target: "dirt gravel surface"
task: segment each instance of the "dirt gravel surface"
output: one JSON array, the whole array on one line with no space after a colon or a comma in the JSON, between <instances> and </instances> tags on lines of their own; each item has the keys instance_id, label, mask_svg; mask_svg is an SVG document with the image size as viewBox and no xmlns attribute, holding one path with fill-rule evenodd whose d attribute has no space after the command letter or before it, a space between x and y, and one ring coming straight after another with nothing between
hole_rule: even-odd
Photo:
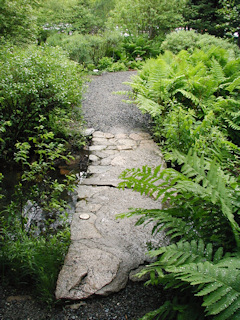
<instances>
[{"instance_id":1,"label":"dirt gravel surface","mask_svg":"<svg viewBox=\"0 0 240 320\"><path fill-rule=\"evenodd\" d=\"M163 291L159 288L149 287L144 287L143 283L139 283L129 282L125 289L124 289L119 292L106 297L95 297L82 301L64 301L50 308L43 304L35 297L33 292L28 289L17 288L11 288L3 289L0 285L0 319L3 320L115 320L136 320L143 316L145 313L157 308L163 303L164 297Z\"/></svg>"},{"instance_id":2,"label":"dirt gravel surface","mask_svg":"<svg viewBox=\"0 0 240 320\"><path fill-rule=\"evenodd\" d=\"M123 82L129 82L133 76L138 73L135 71L128 71L126 72L106 73L100 76L93 76L90 83L88 83L88 90L83 99L83 113L88 127L91 127L98 131L109 132L114 134L121 133L126 133L142 131L147 131L149 124L149 117L145 114L144 116L135 105L123 102L124 99L127 99L127 96L116 94L116 92L130 90L130 87Z\"/></svg>"},{"instance_id":3,"label":"dirt gravel surface","mask_svg":"<svg viewBox=\"0 0 240 320\"><path fill-rule=\"evenodd\" d=\"M125 288L119 292L106 297L95 297L82 301L62 301L50 308L39 301L31 287L24 287L16 288L8 286L4 288L0 283L0 320L82 320L136 320L142 317L146 313L159 307L163 302L165 298L165 293L161 288L150 286L146 288L142 282L132 282L130 281ZM87 93L85 93L83 103L83 112L88 127L92 127L97 130L114 133L126 133L140 131L148 131L148 116L142 115L136 106L127 104L122 101L123 97L119 95L113 94L113 92L126 90L129 88L121 82L129 81L136 72L119 72L117 73L107 73L100 76L94 76L89 84Z\"/></svg>"}]
</instances>

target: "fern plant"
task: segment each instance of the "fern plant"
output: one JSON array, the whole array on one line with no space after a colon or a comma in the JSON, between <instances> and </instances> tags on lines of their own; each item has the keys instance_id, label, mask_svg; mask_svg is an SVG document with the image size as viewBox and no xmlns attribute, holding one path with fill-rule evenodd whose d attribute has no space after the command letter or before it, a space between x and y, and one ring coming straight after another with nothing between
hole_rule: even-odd
<instances>
[{"instance_id":1,"label":"fern plant","mask_svg":"<svg viewBox=\"0 0 240 320\"><path fill-rule=\"evenodd\" d=\"M187 153L190 148L194 149L199 155L203 153L208 158L217 157L224 168L229 168L229 160L233 163L231 167L232 172L236 171L235 167L239 167L240 115L239 116L240 62L239 55L222 48L213 46L207 50L195 49L192 53L182 50L176 56L168 50L156 59L149 59L145 64L140 72L135 76L130 84L133 90L133 97L140 110L151 115L154 125L155 137L161 142L164 151L171 151L176 148L180 151Z\"/></svg>"},{"instance_id":2,"label":"fern plant","mask_svg":"<svg viewBox=\"0 0 240 320\"><path fill-rule=\"evenodd\" d=\"M163 208L151 210L143 209L133 209L122 216L142 215L136 224L143 224L152 221L156 222L152 232L165 231L171 242L167 247L154 248L148 253L157 260L144 269L139 275L150 274L149 284L162 284L167 288L173 288L184 292L180 295L191 296L194 303L199 299L198 307L202 308L198 319L206 318L223 320L240 318L240 294L239 277L240 261L239 256L240 252L239 199L240 194L238 179L222 170L216 161L208 161L194 153L190 151L187 155L174 151L182 168L181 173L171 168L162 169L160 166L154 169L147 167L140 169L125 170L121 175L122 181L118 187L125 188L130 188L143 194L162 200ZM186 308L181 308L171 301L165 304L157 310L147 315L142 319L195 319L187 314ZM176 310L172 313L165 308L173 306ZM176 318L171 318L174 313Z\"/></svg>"}]
</instances>

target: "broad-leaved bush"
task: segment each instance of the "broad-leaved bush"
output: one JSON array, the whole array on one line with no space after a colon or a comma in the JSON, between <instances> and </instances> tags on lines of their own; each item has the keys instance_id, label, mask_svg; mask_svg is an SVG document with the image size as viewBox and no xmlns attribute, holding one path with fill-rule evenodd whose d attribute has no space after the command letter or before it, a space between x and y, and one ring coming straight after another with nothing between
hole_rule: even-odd
<instances>
[{"instance_id":1,"label":"broad-leaved bush","mask_svg":"<svg viewBox=\"0 0 240 320\"><path fill-rule=\"evenodd\" d=\"M1 204L0 225L0 262L1 282L16 284L28 283L34 288L39 298L45 302L50 303L54 302L54 293L58 274L62 265L70 243L70 239L68 205L67 199L74 190L76 179L75 175L66 175L65 178L59 178L56 174L56 162L67 162L73 158L66 151L64 145L57 142L53 133L45 129L42 124L44 120L43 117L37 129L37 135L30 137L27 141L16 143L16 151L14 155L14 159L21 169L18 176L18 180L15 186L15 192L11 195L11 199ZM3 178L0 173L0 183Z\"/></svg>"},{"instance_id":2,"label":"broad-leaved bush","mask_svg":"<svg viewBox=\"0 0 240 320\"><path fill-rule=\"evenodd\" d=\"M165 39L161 44L160 48L162 52L167 50L172 52L175 54L179 53L182 50L187 50L192 53L196 48L206 51L210 49L213 46L224 48L224 49L233 51L239 55L239 49L237 45L222 38L216 37L207 33L203 34L197 32L193 30L178 30L180 31L175 31L168 34Z\"/></svg>"},{"instance_id":3,"label":"broad-leaved bush","mask_svg":"<svg viewBox=\"0 0 240 320\"><path fill-rule=\"evenodd\" d=\"M1 134L1 156L8 157L14 153L16 143L26 141L29 136L34 136L41 117L45 119L43 124L47 130L52 131L57 134L57 137L66 138L66 127L71 127L74 120L80 120L81 127L81 114L82 82L83 84L81 69L77 64L69 59L60 48L30 46L26 49L14 47L2 48L0 55L0 118Z\"/></svg>"},{"instance_id":4,"label":"broad-leaved bush","mask_svg":"<svg viewBox=\"0 0 240 320\"><path fill-rule=\"evenodd\" d=\"M120 56L121 51L120 46L122 36L118 33L107 34L99 35L84 35L76 32L72 35L62 34L53 34L47 39L47 43L52 46L60 46L69 53L69 57L80 64L86 65L93 64L97 67L98 61L104 57L108 57L114 60L118 60Z\"/></svg>"}]
</instances>

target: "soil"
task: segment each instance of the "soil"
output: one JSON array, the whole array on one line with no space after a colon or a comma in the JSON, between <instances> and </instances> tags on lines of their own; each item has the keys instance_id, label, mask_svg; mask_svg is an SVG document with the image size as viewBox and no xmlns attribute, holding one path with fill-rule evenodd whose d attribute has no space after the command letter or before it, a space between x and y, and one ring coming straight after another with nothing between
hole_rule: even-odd
<instances>
[{"instance_id":1,"label":"soil","mask_svg":"<svg viewBox=\"0 0 240 320\"><path fill-rule=\"evenodd\" d=\"M62 301L54 306L50 307L40 302L31 290L23 287L18 289L9 286L6 288L0 287L0 319L3 320L84 320L131 320L138 319L145 315L148 312L157 309L163 302L165 297L162 289L158 287L145 287L143 283L129 282L125 288L119 292L106 297L95 297L82 301Z\"/></svg>"}]
</instances>

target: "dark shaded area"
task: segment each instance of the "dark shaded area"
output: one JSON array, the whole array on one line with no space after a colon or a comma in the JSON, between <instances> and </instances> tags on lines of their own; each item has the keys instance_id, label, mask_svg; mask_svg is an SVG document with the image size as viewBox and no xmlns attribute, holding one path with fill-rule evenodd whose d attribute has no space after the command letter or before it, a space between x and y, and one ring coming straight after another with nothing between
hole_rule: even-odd
<instances>
[{"instance_id":1,"label":"dark shaded area","mask_svg":"<svg viewBox=\"0 0 240 320\"><path fill-rule=\"evenodd\" d=\"M5 290L0 284L0 319L5 320L75 320L95 320L99 319L104 320L136 320L143 316L146 313L159 307L165 300L166 291L165 293L161 287L152 287L154 286L145 287L143 283L129 282L125 289L121 290L119 293L113 294L107 297L96 297L83 301L66 301L61 303L50 309L47 306L40 303L37 298L31 298L35 295L31 290L24 288L18 289L9 287Z\"/></svg>"}]
</instances>

